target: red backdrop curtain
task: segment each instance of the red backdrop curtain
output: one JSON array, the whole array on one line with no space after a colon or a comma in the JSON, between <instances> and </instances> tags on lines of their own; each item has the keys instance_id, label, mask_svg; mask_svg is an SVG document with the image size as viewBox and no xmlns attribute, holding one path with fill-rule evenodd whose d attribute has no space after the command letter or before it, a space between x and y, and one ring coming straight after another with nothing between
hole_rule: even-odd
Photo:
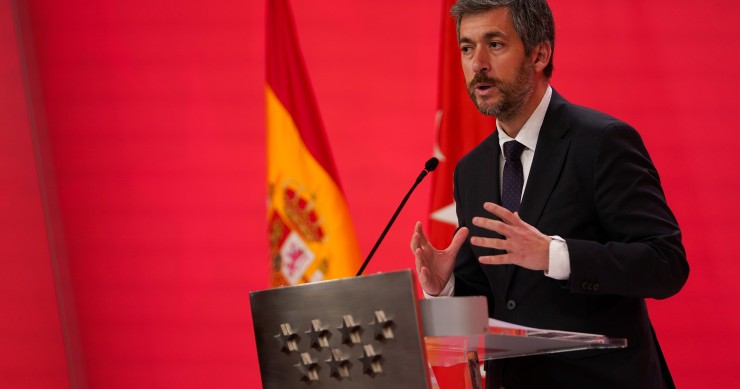
<instances>
[{"instance_id":1,"label":"red backdrop curtain","mask_svg":"<svg viewBox=\"0 0 740 389\"><path fill-rule=\"evenodd\" d=\"M271 47L264 34L265 2L240 0L103 2L87 0L55 2L20 1L0 3L0 123L0 221L0 345L0 387L93 387L117 388L260 387L247 293L269 286L265 210L264 51ZM740 132L734 128L739 76L740 5L729 2L650 1L594 2L551 0L558 28L553 86L570 100L621 117L640 131L661 174L668 201L682 226L692 272L684 291L669 300L648 302L656 329L678 387L737 387L740 282L735 240L740 232L738 216ZM433 149L438 78L441 1L377 1L372 4L328 0L321 3L293 0L296 26L363 254L367 252ZM429 183L416 192L365 273L412 267L408 241L415 221L428 219Z\"/></svg>"}]
</instances>

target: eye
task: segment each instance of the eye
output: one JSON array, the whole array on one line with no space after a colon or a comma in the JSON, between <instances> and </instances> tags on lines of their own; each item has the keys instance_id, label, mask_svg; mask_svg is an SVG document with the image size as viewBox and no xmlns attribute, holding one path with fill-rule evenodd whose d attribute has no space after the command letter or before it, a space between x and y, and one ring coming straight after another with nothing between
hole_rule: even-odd
<instances>
[{"instance_id":1,"label":"eye","mask_svg":"<svg viewBox=\"0 0 740 389\"><path fill-rule=\"evenodd\" d=\"M503 45L499 42L490 42L488 46L494 49L501 48L502 46Z\"/></svg>"},{"instance_id":2,"label":"eye","mask_svg":"<svg viewBox=\"0 0 740 389\"><path fill-rule=\"evenodd\" d=\"M472 47L470 46L461 46L461 48L460 49L463 54L467 54L472 52Z\"/></svg>"}]
</instances>

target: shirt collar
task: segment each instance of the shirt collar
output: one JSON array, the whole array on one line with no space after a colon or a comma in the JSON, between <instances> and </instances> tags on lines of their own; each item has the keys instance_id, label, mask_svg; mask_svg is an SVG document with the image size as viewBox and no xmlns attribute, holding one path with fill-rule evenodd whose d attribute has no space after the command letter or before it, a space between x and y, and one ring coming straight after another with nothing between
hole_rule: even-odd
<instances>
[{"instance_id":1,"label":"shirt collar","mask_svg":"<svg viewBox=\"0 0 740 389\"><path fill-rule=\"evenodd\" d=\"M502 130L498 121L496 122L496 126L499 133L499 143L503 156L503 146L505 142L515 140L527 147L527 148L533 151L535 150L540 130L552 96L552 88L548 85L545 93L536 109L525 123L522 128L514 139L509 136Z\"/></svg>"}]
</instances>

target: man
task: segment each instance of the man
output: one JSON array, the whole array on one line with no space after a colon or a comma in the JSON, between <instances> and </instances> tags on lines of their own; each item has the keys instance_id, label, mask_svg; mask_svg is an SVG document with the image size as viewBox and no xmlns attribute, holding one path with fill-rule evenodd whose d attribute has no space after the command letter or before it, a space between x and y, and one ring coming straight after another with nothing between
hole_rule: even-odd
<instances>
[{"instance_id":1,"label":"man","mask_svg":"<svg viewBox=\"0 0 740 389\"><path fill-rule=\"evenodd\" d=\"M482 113L497 117L497 130L461 160L456 167L454 182L459 227L449 247L440 251L429 244L418 222L411 241L420 282L427 295L485 295L489 301L489 315L501 320L534 327L601 334L629 339L627 349L583 351L512 359L487 364L489 388L660 388L674 386L648 316L644 298L667 298L682 289L689 271L678 225L666 203L658 175L638 133L623 122L599 112L571 104L549 86L554 46L554 22L546 0L460 0L451 11L457 22L463 70L471 98Z\"/></svg>"}]
</instances>

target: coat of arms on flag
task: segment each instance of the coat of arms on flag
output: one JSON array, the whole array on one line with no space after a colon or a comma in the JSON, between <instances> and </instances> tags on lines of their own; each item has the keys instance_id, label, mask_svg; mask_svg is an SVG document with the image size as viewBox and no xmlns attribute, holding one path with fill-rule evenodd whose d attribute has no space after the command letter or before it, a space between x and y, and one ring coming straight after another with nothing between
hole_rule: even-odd
<instances>
[{"instance_id":1,"label":"coat of arms on flag","mask_svg":"<svg viewBox=\"0 0 740 389\"><path fill-rule=\"evenodd\" d=\"M310 197L289 186L280 189L284 207L284 216L278 211L272 208L269 223L270 254L272 261L273 285L289 285L322 280L328 267L327 257L318 258L311 246L322 245L324 238L324 233L321 220Z\"/></svg>"}]
</instances>

